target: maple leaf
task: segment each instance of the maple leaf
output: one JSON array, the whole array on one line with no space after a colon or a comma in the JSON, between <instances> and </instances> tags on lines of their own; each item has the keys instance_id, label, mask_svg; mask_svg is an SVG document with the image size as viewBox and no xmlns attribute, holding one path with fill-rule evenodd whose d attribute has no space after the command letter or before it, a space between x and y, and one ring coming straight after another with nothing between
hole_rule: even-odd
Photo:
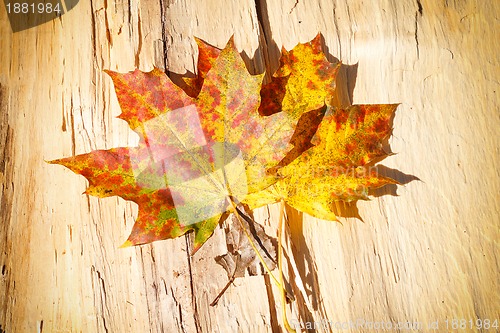
<instances>
[{"instance_id":1,"label":"maple leaf","mask_svg":"<svg viewBox=\"0 0 500 333\"><path fill-rule=\"evenodd\" d=\"M396 106L354 106L347 109L337 109L331 106L339 63L330 63L322 52L319 34L312 42L298 45L290 51L283 50L280 66L270 83L262 86L263 75L250 75L231 38L223 51L196 39L199 46L198 75L193 78L183 78L180 85L176 85L158 68L148 72L135 71L123 74L106 70L113 81L122 112L120 116L140 138L138 146L98 150L86 154L50 161L65 166L88 179L89 186L85 193L99 197L118 196L137 203L140 211L126 245L136 245L179 236L189 231L194 231L194 252L210 237L217 224L228 216L240 201L254 208L283 199L298 209L318 217L335 219L331 206L336 201L353 201L367 198L367 189L396 182L388 178L380 177L365 166L375 158L385 156L380 143L390 132L389 119ZM339 169L354 171L349 175Z\"/></svg>"},{"instance_id":2,"label":"maple leaf","mask_svg":"<svg viewBox=\"0 0 500 333\"><path fill-rule=\"evenodd\" d=\"M90 186L85 193L102 197L116 195L139 204L139 214L130 236L124 245L135 245L178 236L191 230L195 231L195 251L209 238L218 222L226 216L231 209L228 200L243 200L247 194L262 190L277 181L276 175L267 172L278 164L290 150L290 141L302 112L282 112L267 116L260 115L258 109L260 102L259 96L263 75L250 75L245 66L231 39L218 56L212 48L207 52L210 64L200 71L203 84L196 98L191 98L179 87L172 83L164 73L157 69L147 73L136 70L125 74L107 71L113 80L122 112L118 117L128 122L130 128L140 135L138 147L126 147L94 151L87 154L50 161L65 166L87 178Z\"/></svg>"},{"instance_id":3,"label":"maple leaf","mask_svg":"<svg viewBox=\"0 0 500 333\"><path fill-rule=\"evenodd\" d=\"M197 70L197 74L194 78L188 77L183 77L181 82L179 82L179 86L186 92L186 94L192 97L196 97L199 93L203 84L205 78L209 70L210 70L220 53L220 49L213 46L200 39L195 37L195 40L198 46L198 55Z\"/></svg>"},{"instance_id":4,"label":"maple leaf","mask_svg":"<svg viewBox=\"0 0 500 333\"><path fill-rule=\"evenodd\" d=\"M334 210L336 202L341 201L349 202L368 199L369 190L389 184L398 184L398 182L390 178L380 176L371 164L376 161L388 155L383 148L383 143L391 132L390 122L397 105L356 105L343 109L333 107L328 110L311 142L315 145L279 171L282 177L277 183L263 191L251 194L245 198L245 203L252 209L283 200L296 209L321 219L332 220L337 220Z\"/></svg>"},{"instance_id":5,"label":"maple leaf","mask_svg":"<svg viewBox=\"0 0 500 333\"><path fill-rule=\"evenodd\" d=\"M89 180L89 186L84 193L102 198L113 196L119 196L126 200L132 201L138 204L138 215L128 240L122 246L135 245L149 243L155 240L179 237L192 229L195 233L195 250L199 248L211 235L223 214L217 215L195 224L182 224L178 218L177 207L181 204L177 199L175 203L170 189L166 187L151 186L153 182L138 175L136 171L141 169L140 162L146 160L149 155L149 151L143 147L124 147L105 150L95 150L90 153L49 161L49 163L62 165L83 176ZM150 165L144 174L153 175L161 174L162 170L154 170L160 165Z\"/></svg>"},{"instance_id":6,"label":"maple leaf","mask_svg":"<svg viewBox=\"0 0 500 333\"><path fill-rule=\"evenodd\" d=\"M104 71L112 78L114 84L115 90L122 112L118 117L128 122L131 129L143 135L144 131L142 125L149 120L173 110L178 109L193 103L191 98L185 94L181 88L176 85L158 68L154 68L151 72L143 72L137 69L135 71L127 73L119 73L107 70Z\"/></svg>"},{"instance_id":7,"label":"maple leaf","mask_svg":"<svg viewBox=\"0 0 500 333\"><path fill-rule=\"evenodd\" d=\"M291 162L303 152L312 146L310 141L323 117L326 109L326 105L333 105L331 100L335 93L336 79L341 63L328 61L321 47L321 36L319 33L313 40L307 43L299 44L289 51L283 48L279 67L274 74L269 83L263 85L261 91L261 103L259 107L259 113L263 115L271 115L281 111L292 117L300 117L295 133L291 143L293 148L274 169L269 170L270 174Z\"/></svg>"},{"instance_id":8,"label":"maple leaf","mask_svg":"<svg viewBox=\"0 0 500 333\"><path fill-rule=\"evenodd\" d=\"M319 109L326 104L331 105L331 97L335 95L335 80L341 65L340 62L329 62L321 48L321 36L319 33L312 41L303 44L299 44L289 51L283 48L279 67L276 71L268 84L263 85L261 92L262 101L258 111L264 115L269 115L283 111L290 114Z\"/></svg>"}]
</instances>

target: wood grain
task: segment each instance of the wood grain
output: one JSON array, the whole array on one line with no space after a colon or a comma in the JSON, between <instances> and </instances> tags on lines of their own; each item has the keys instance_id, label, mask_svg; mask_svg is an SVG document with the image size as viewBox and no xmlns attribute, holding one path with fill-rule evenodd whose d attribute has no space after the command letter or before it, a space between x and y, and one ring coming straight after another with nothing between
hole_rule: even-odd
<instances>
[{"instance_id":1,"label":"wood grain","mask_svg":"<svg viewBox=\"0 0 500 333\"><path fill-rule=\"evenodd\" d=\"M293 282L304 281L307 302L295 286L297 301L288 308L292 322L330 323L316 329L322 332L379 332L366 326L336 329L334 324L359 321L421 323L418 332L446 332L445 319L500 319L500 259L499 86L500 44L498 40L500 3L496 1L331 1L327 0L193 1L185 0L137 1L84 1L59 19L13 34L4 9L0 10L0 290L0 332L281 332L277 291L261 276L237 279L214 308L208 305L227 281L226 272L213 261L214 256L226 252L221 228L193 258L188 256L190 240L183 237L139 247L118 249L129 233L138 210L135 205L116 198L99 199L82 195L87 181L62 167L47 164L43 161L104 148L135 144L138 139L123 121L115 118L120 112L111 81L102 70L130 71L137 67L146 71L155 66L177 73L195 70L196 50L193 35L221 48L232 34L252 73L275 70L282 44L287 50L321 32L330 58L338 58L345 64L341 78L344 89L339 103L401 103L396 114L391 148L396 154L384 160L386 171L407 184L398 188L396 197L390 189L370 201L357 204L363 221L348 217L339 224L315 219L289 210L287 256L295 260L297 270L288 267ZM276 206L256 213L270 231L276 226ZM495 332L471 327L467 332ZM439 330L426 326L438 320ZM422 181L411 181L412 174Z\"/></svg>"}]
</instances>

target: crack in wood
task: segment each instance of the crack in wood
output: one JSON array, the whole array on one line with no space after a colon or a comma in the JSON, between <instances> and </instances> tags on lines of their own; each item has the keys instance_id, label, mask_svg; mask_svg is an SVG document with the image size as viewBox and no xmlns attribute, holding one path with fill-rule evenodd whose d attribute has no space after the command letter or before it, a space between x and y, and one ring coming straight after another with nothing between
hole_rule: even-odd
<instances>
[{"instance_id":1,"label":"crack in wood","mask_svg":"<svg viewBox=\"0 0 500 333\"><path fill-rule=\"evenodd\" d=\"M342 45L340 37L340 33L339 26L338 22L336 9L336 5L334 3L333 8L333 21L335 28L335 36L336 34L338 44L339 50L338 49L339 59L342 55Z\"/></svg>"},{"instance_id":2,"label":"crack in wood","mask_svg":"<svg viewBox=\"0 0 500 333\"><path fill-rule=\"evenodd\" d=\"M269 32L267 28L269 25L269 18L267 12L267 5L266 0L255 0L254 4L256 9L257 20L262 28L265 40L268 45L271 40L272 36L270 30ZM263 9L265 9L265 13L264 14Z\"/></svg>"},{"instance_id":3,"label":"crack in wood","mask_svg":"<svg viewBox=\"0 0 500 333\"><path fill-rule=\"evenodd\" d=\"M106 38L109 44L110 49L112 46L113 48L113 41L111 35L111 33L109 27L109 22L107 12L108 4L107 0L104 0L104 6L103 4L104 14L104 20L106 32Z\"/></svg>"},{"instance_id":4,"label":"crack in wood","mask_svg":"<svg viewBox=\"0 0 500 333\"><path fill-rule=\"evenodd\" d=\"M191 291L192 298L193 314L193 319L195 324L196 330L197 333L201 333L202 332L199 315L197 304L196 289L195 291L193 276L192 267L192 263L190 253L192 252L190 248L190 240L188 235L185 236L187 263L189 272L189 279Z\"/></svg>"},{"instance_id":5,"label":"crack in wood","mask_svg":"<svg viewBox=\"0 0 500 333\"><path fill-rule=\"evenodd\" d=\"M151 330L151 326L154 325L155 320L152 318L153 316L150 304L151 304L151 301L149 296L150 294L147 289L148 289L148 283L146 277L145 255L143 251L143 247L139 247L140 255L140 262L143 274L143 286L145 291L145 295L147 307L148 317L150 328Z\"/></svg>"},{"instance_id":6,"label":"crack in wood","mask_svg":"<svg viewBox=\"0 0 500 333\"><path fill-rule=\"evenodd\" d=\"M296 8L299 2L299 0L296 0L293 6L289 12L290 15Z\"/></svg>"},{"instance_id":7,"label":"crack in wood","mask_svg":"<svg viewBox=\"0 0 500 333\"><path fill-rule=\"evenodd\" d=\"M277 307L275 300L275 297L273 293L272 286L272 282L268 274L263 274L267 296L269 309L270 321L272 333L279 333L281 332L278 320Z\"/></svg>"},{"instance_id":8,"label":"crack in wood","mask_svg":"<svg viewBox=\"0 0 500 333\"><path fill-rule=\"evenodd\" d=\"M92 44L93 56L94 60L97 56L97 47L96 42L97 44L96 33L96 25L95 12L93 4L93 1L89 1L90 5L91 19L91 24L92 28L91 33L91 39L93 42Z\"/></svg>"},{"instance_id":9,"label":"crack in wood","mask_svg":"<svg viewBox=\"0 0 500 333\"><path fill-rule=\"evenodd\" d=\"M70 116L71 132L71 148L72 156L75 156L76 154L76 142L75 125L73 107L73 98L71 95L70 104L70 110L69 112Z\"/></svg>"},{"instance_id":10,"label":"crack in wood","mask_svg":"<svg viewBox=\"0 0 500 333\"><path fill-rule=\"evenodd\" d=\"M3 297L0 297L0 329L0 333L6 333L6 329L13 323L12 311L10 311L15 301L15 283L12 272L14 269L15 264L9 255L12 251L13 237L10 231L13 227L13 212L15 212L13 205L14 199L14 163L16 150L14 148L14 130L9 124L9 112L11 109L8 104L10 95L9 87L3 83L3 77L0 76L0 246L1 250L0 261L2 262L0 286L0 291Z\"/></svg>"},{"instance_id":11,"label":"crack in wood","mask_svg":"<svg viewBox=\"0 0 500 333\"><path fill-rule=\"evenodd\" d=\"M109 313L109 308L108 310L106 299L107 301L107 294L105 286L104 278L101 275L100 271L96 269L96 268L93 264L91 267L91 272L94 273L98 280L100 289L100 300L99 305L100 303L101 312L100 316L102 320L103 327L105 332L108 333L109 331L106 318L106 313Z\"/></svg>"},{"instance_id":12,"label":"crack in wood","mask_svg":"<svg viewBox=\"0 0 500 333\"><path fill-rule=\"evenodd\" d=\"M423 14L423 7L421 3L421 0L416 0L417 6L417 10L415 13L415 31L414 36L416 44L417 59L419 59L419 49L418 30L418 20Z\"/></svg>"},{"instance_id":13,"label":"crack in wood","mask_svg":"<svg viewBox=\"0 0 500 333\"><path fill-rule=\"evenodd\" d=\"M132 27L132 17L133 9L132 11L133 7L131 1L132 0L128 0L127 2L128 10L128 19L129 27ZM139 9L139 6L138 7Z\"/></svg>"},{"instance_id":14,"label":"crack in wood","mask_svg":"<svg viewBox=\"0 0 500 333\"><path fill-rule=\"evenodd\" d=\"M139 68L140 62L140 54L142 50L142 44L143 42L141 17L140 12L138 15L138 41L137 50L135 56L135 67L138 68Z\"/></svg>"},{"instance_id":15,"label":"crack in wood","mask_svg":"<svg viewBox=\"0 0 500 333\"><path fill-rule=\"evenodd\" d=\"M163 44L163 52L162 56L163 62L163 69L166 73L167 71L167 43L167 39L166 24L165 20L166 14L166 8L168 8L168 6L165 8L162 0L160 0L161 23L162 42Z\"/></svg>"},{"instance_id":16,"label":"crack in wood","mask_svg":"<svg viewBox=\"0 0 500 333\"><path fill-rule=\"evenodd\" d=\"M281 53L281 47L278 46L273 39L268 8L267 0L256 0L254 2L259 28L259 39L261 54L265 67L265 79L264 83L270 80L272 74L276 70L279 63L277 61ZM271 61L271 57L276 57L276 62Z\"/></svg>"},{"instance_id":17,"label":"crack in wood","mask_svg":"<svg viewBox=\"0 0 500 333\"><path fill-rule=\"evenodd\" d=\"M178 319L176 318L177 323L179 328L181 329L183 333L187 333L185 328L184 325L183 316L182 307L179 303L178 305L178 309L179 317Z\"/></svg>"}]
</instances>

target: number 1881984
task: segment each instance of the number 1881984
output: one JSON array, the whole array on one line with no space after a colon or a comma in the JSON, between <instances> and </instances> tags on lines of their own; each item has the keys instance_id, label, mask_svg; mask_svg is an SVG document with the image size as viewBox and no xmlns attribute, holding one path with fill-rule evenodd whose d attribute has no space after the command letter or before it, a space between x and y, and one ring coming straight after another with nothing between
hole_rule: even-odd
<instances>
[{"instance_id":1,"label":"number 1881984","mask_svg":"<svg viewBox=\"0 0 500 333\"><path fill-rule=\"evenodd\" d=\"M493 330L497 331L499 327L498 319L475 319L477 320L469 319L470 320L464 319L446 319L445 321L446 329L459 330L468 330L472 329L489 330Z\"/></svg>"},{"instance_id":2,"label":"number 1881984","mask_svg":"<svg viewBox=\"0 0 500 333\"><path fill-rule=\"evenodd\" d=\"M31 13L46 14L55 13L60 14L62 11L60 3L53 4L51 3L27 3L16 2L12 3L7 3L6 6L8 14L27 14Z\"/></svg>"}]
</instances>

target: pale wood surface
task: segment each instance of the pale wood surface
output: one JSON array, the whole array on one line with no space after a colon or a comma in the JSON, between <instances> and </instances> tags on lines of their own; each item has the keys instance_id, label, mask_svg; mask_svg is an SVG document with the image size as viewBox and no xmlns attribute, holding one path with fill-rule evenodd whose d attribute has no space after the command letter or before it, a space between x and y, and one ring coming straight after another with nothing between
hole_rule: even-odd
<instances>
[{"instance_id":1,"label":"pale wood surface","mask_svg":"<svg viewBox=\"0 0 500 333\"><path fill-rule=\"evenodd\" d=\"M238 279L215 308L208 305L228 278L212 257L225 252L223 230L217 230L213 238L191 259L185 237L135 248L117 249L129 233L138 208L118 198L98 199L82 195L87 181L64 168L43 161L102 148L136 144L137 138L117 116L120 112L111 81L101 70L149 70L155 66L177 72L193 71L196 57L193 35L221 48L232 34L253 72L276 68L281 44L288 48L322 33L330 54L348 64L344 73L348 87L354 87L353 103L402 103L396 114L391 147L398 154L385 159L384 165L421 178L397 189L398 196L385 195L359 204L364 223L352 218L342 220L342 225L292 213L292 253L308 294L308 301L293 304L290 318L302 321L365 321L420 322L424 326L418 332L436 332L425 325L439 320L439 332L446 332L444 319L500 319L500 250L499 97L499 1L277 1L131 1L81 1L74 9L57 20L13 35L4 9L0 9L0 217L0 332L279 332L279 301L271 301L277 289L267 289L263 276ZM275 226L276 206L259 212L260 221ZM317 331L376 332L381 330L364 328L337 330L333 327Z\"/></svg>"}]
</instances>

